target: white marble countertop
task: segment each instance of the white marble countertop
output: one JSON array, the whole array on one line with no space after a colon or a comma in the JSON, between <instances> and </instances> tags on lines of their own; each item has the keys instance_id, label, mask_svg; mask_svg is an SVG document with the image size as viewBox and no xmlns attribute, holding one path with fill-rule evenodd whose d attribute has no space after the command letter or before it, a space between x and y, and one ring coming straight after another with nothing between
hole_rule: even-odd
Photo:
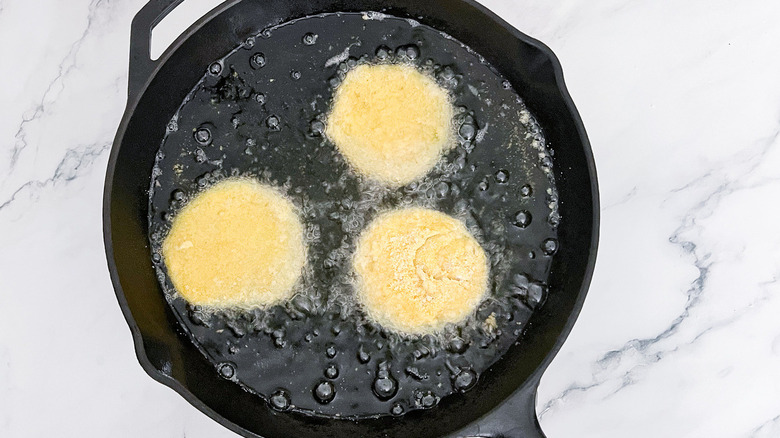
<instances>
[{"instance_id":1,"label":"white marble countertop","mask_svg":"<svg viewBox=\"0 0 780 438\"><path fill-rule=\"evenodd\" d=\"M598 263L588 298L573 332L541 382L537 407L543 429L550 438L780 437L780 147L780 3L764 0L691 0L669 1L483 0L486 5L521 30L547 43L561 59L569 88L589 132L598 167L602 202L601 238ZM108 153L126 101L129 23L145 0L0 0L0 59L7 78L0 83L0 379L0 437L229 437L234 435L189 405L179 395L148 377L136 361L130 334L116 301L106 267L101 230L102 188ZM219 1L189 0L168 25L181 29Z\"/></svg>"}]
</instances>

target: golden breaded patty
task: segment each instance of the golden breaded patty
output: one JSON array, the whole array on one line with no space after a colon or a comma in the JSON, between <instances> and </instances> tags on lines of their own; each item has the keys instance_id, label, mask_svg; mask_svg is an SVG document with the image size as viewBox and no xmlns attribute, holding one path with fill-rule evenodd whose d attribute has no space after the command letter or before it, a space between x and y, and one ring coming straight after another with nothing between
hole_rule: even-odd
<instances>
[{"instance_id":1,"label":"golden breaded patty","mask_svg":"<svg viewBox=\"0 0 780 438\"><path fill-rule=\"evenodd\" d=\"M409 334L423 334L438 331L448 323L460 323L469 316L484 298L487 290L489 270L487 257L483 249L462 222L438 211L420 208L408 208L385 213L376 218L359 237L353 261L354 269L358 279L358 299L369 317L388 329Z\"/></svg>"},{"instance_id":2,"label":"golden breaded patty","mask_svg":"<svg viewBox=\"0 0 780 438\"><path fill-rule=\"evenodd\" d=\"M432 169L442 154L452 143L452 130L453 108L448 93L430 77L422 73L412 66L403 64L380 64L376 65L360 65L349 72L336 91L327 124L326 135L333 141L349 163L366 176L391 186L404 185L422 177Z\"/></svg>"},{"instance_id":3,"label":"golden breaded patty","mask_svg":"<svg viewBox=\"0 0 780 438\"><path fill-rule=\"evenodd\" d=\"M306 258L303 228L293 204L273 188L248 179L228 179L217 184L196 196L175 217L170 231L163 242L163 257L170 277L176 290L191 304L219 308L254 308L276 304L290 297L293 287L300 277Z\"/></svg>"}]
</instances>

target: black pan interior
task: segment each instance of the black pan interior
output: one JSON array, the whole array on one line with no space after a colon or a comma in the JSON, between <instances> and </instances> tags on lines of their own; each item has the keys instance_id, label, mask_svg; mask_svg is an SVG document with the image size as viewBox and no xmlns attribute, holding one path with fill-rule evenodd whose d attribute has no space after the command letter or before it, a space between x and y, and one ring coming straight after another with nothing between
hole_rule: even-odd
<instances>
[{"instance_id":1,"label":"black pan interior","mask_svg":"<svg viewBox=\"0 0 780 438\"><path fill-rule=\"evenodd\" d=\"M118 296L136 336L139 357L151 375L183 393L192 403L236 430L271 436L306 436L314 434L360 436L380 429L391 435L437 436L457 430L482 416L507 398L546 365L569 330L584 297L595 254L595 174L583 128L570 101L560 85L560 70L551 52L526 39L471 2L443 1L423 3L394 1L383 12L417 20L449 34L471 46L507 78L536 117L555 154L552 158L559 197L561 220L558 232L560 250L552 259L547 282L551 292L544 304L533 313L520 342L511 346L501 360L483 373L480 384L463 396L444 398L437 409L410 413L399 418L388 417L350 421L332 421L295 413L281 414L269 408L262 399L214 373L214 366L191 341L161 293L149 256L150 250L147 240L149 178L158 147L178 106L207 68L214 61L270 25L321 12L376 10L372 2L297 2L244 0L205 24L170 55L137 101L131 96L128 114L118 134L107 179L107 249Z\"/></svg>"},{"instance_id":2,"label":"black pan interior","mask_svg":"<svg viewBox=\"0 0 780 438\"><path fill-rule=\"evenodd\" d=\"M321 415L357 418L406 413L413 410L433 408L443 396L471 390L481 374L505 352L521 334L533 310L544 301L547 291L545 283L557 245L557 195L550 167L552 163L539 127L507 80L460 42L416 21L377 14L348 13L313 16L265 30L226 57L215 61L172 119L157 158L150 189L150 231L153 256L176 315L216 371L269 401L281 411L291 409ZM232 175L248 175L277 187L298 206L308 229L309 269L297 294L288 305L254 312L210 312L190 306L175 296L160 255L162 238L177 210L203 188ZM350 258L356 236L379 212L407 205L426 206L463 219L480 239L491 258L491 295L467 322L441 336L401 338L370 322L354 304ZM375 62L412 64L431 75L454 96L458 144L426 178L398 189L388 189L358 176L321 132L335 86L348 70L358 64ZM317 387L327 392L328 398L318 397Z\"/></svg>"}]
</instances>

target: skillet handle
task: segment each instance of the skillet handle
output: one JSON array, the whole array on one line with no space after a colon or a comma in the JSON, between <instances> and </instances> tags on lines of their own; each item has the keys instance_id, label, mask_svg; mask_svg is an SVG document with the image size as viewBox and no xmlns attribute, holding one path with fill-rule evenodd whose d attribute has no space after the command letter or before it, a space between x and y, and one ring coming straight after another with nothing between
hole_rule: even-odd
<instances>
[{"instance_id":1,"label":"skillet handle","mask_svg":"<svg viewBox=\"0 0 780 438\"><path fill-rule=\"evenodd\" d=\"M131 24L130 47L130 64L128 76L128 95L131 99L137 95L158 66L159 61L152 61L150 53L152 29L166 16L184 0L150 0L135 16Z\"/></svg>"},{"instance_id":2,"label":"skillet handle","mask_svg":"<svg viewBox=\"0 0 780 438\"><path fill-rule=\"evenodd\" d=\"M468 426L464 429L451 436L451 438L547 438L540 426L536 415L535 404L539 379L534 379L521 388L500 405L487 414L474 425Z\"/></svg>"},{"instance_id":3,"label":"skillet handle","mask_svg":"<svg viewBox=\"0 0 780 438\"><path fill-rule=\"evenodd\" d=\"M547 438L542 430L539 423L535 407L536 403L538 383L531 385L530 390L525 390L522 397L519 397L517 406L508 413L509 415L502 431L498 436L502 438Z\"/></svg>"}]
</instances>

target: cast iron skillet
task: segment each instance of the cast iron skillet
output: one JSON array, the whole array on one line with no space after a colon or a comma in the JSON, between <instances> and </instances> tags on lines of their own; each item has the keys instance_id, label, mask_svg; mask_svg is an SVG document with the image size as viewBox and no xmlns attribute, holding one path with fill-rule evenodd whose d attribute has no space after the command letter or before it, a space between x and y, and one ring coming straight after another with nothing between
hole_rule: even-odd
<instances>
[{"instance_id":1,"label":"cast iron skillet","mask_svg":"<svg viewBox=\"0 0 780 438\"><path fill-rule=\"evenodd\" d=\"M598 193L594 161L583 125L564 84L561 66L549 47L523 34L473 0L388 0L381 2L369 0L229 0L192 25L156 62L149 59L150 30L183 0L152 0L138 13L132 23L128 104L112 148L107 172L104 200L104 235L109 269L120 306L132 332L139 361L150 376L180 393L190 403L231 430L248 437L332 436L345 437L386 436L435 436L544 437L535 415L535 397L540 378L570 331L583 304L595 263L598 235ZM554 257L548 283L551 292L545 303L534 312L520 340L480 378L479 384L465 395L444 398L434 410L410 412L402 417L354 420L337 420L273 411L261 398L244 391L239 385L219 377L213 366L198 350L179 325L158 284L150 259L148 239L148 193L151 170L169 119L210 63L269 26L317 13L373 11L414 19L447 33L471 47L510 80L540 124L549 145L554 149L553 162L562 220L558 229L559 251Z\"/></svg>"}]
</instances>

